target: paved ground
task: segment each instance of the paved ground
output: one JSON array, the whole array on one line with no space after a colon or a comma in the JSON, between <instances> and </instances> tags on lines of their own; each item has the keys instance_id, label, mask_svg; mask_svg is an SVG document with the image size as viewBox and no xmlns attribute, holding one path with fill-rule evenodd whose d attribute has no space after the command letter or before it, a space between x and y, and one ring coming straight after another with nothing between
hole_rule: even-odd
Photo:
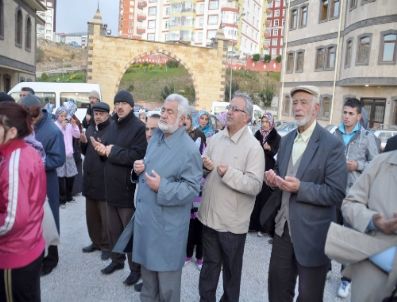
<instances>
[{"instance_id":1,"label":"paved ground","mask_svg":"<svg viewBox=\"0 0 397 302\"><path fill-rule=\"evenodd\" d=\"M69 203L65 209L60 209L61 221L61 232L60 261L57 268L49 275L41 279L42 302L48 302L113 301L139 301L139 294L134 291L133 287L126 287L122 282L128 275L127 264L123 271L118 271L107 277L100 272L110 261L101 261L99 252L88 254L83 254L80 249L90 243L86 227L84 198L78 196L75 202ZM248 234L245 249L240 302L267 302L267 272L271 248L266 237L260 238L253 234ZM189 302L199 301L198 290L198 282L199 272L193 263L190 263L183 268L182 285L182 302ZM338 264L333 264L333 272L331 277L327 282L324 302L343 301L349 302L349 299L343 300L337 299L335 295L339 276L339 268ZM222 293L219 285L217 295L219 300Z\"/></svg>"}]
</instances>

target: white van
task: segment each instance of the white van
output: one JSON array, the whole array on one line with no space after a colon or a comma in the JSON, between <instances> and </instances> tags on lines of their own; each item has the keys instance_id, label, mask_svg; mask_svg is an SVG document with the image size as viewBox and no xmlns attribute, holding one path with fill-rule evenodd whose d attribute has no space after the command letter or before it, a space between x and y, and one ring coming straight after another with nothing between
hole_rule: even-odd
<instances>
[{"instance_id":1,"label":"white van","mask_svg":"<svg viewBox=\"0 0 397 302\"><path fill-rule=\"evenodd\" d=\"M11 89L8 93L10 95L18 102L20 97L19 94L23 87L30 87L35 91L35 95L40 98L43 104L50 103L54 105L55 109L69 99L75 99L78 108L76 114L77 117L82 121L86 113L86 110L89 105L89 101L88 97L90 92L94 90L98 92L101 97L100 87L99 84L83 83L68 83L46 82L20 82Z\"/></svg>"},{"instance_id":2,"label":"white van","mask_svg":"<svg viewBox=\"0 0 397 302\"><path fill-rule=\"evenodd\" d=\"M212 104L211 113L216 115L218 113L226 111L226 108L229 104L229 102L224 102L214 101ZM255 121L261 118L264 112L260 107L254 104L253 107L253 112L252 121Z\"/></svg>"}]
</instances>

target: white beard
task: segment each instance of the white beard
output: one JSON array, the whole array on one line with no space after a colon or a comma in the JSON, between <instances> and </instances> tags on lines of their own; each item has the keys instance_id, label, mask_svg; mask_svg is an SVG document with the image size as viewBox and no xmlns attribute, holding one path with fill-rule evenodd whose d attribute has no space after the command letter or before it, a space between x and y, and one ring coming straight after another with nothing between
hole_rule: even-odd
<instances>
[{"instance_id":1,"label":"white beard","mask_svg":"<svg viewBox=\"0 0 397 302\"><path fill-rule=\"evenodd\" d=\"M178 122L172 125L168 124L165 123L160 120L158 123L159 129L164 132L162 133L170 134L174 133L178 128Z\"/></svg>"}]
</instances>

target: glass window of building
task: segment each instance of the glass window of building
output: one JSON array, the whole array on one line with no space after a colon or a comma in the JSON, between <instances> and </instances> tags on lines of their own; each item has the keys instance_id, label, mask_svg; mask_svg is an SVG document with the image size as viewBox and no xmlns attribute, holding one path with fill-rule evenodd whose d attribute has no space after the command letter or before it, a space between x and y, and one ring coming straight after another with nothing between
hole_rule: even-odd
<instances>
[{"instance_id":1,"label":"glass window of building","mask_svg":"<svg viewBox=\"0 0 397 302\"><path fill-rule=\"evenodd\" d=\"M210 10L214 10L219 8L219 2L216 0L217 1L211 0L209 2L209 8Z\"/></svg>"},{"instance_id":2,"label":"glass window of building","mask_svg":"<svg viewBox=\"0 0 397 302\"><path fill-rule=\"evenodd\" d=\"M155 34L152 33L147 35L147 39L150 41L154 41L155 39Z\"/></svg>"},{"instance_id":3,"label":"glass window of building","mask_svg":"<svg viewBox=\"0 0 397 302\"><path fill-rule=\"evenodd\" d=\"M353 47L353 40L351 39L349 39L346 43L345 59L345 63L344 64L345 68L347 68L351 66L351 62Z\"/></svg>"},{"instance_id":4,"label":"glass window of building","mask_svg":"<svg viewBox=\"0 0 397 302\"><path fill-rule=\"evenodd\" d=\"M277 27L276 29L273 29L273 36L278 36L279 29L278 31Z\"/></svg>"},{"instance_id":5,"label":"glass window of building","mask_svg":"<svg viewBox=\"0 0 397 302\"><path fill-rule=\"evenodd\" d=\"M396 51L397 45L397 31L394 32L386 33L385 33L381 36L382 40L381 43L381 47L380 51L381 55L380 62L383 63L395 63L396 61L396 55L397 49Z\"/></svg>"},{"instance_id":6,"label":"glass window of building","mask_svg":"<svg viewBox=\"0 0 397 302\"><path fill-rule=\"evenodd\" d=\"M196 6L196 14L203 14L204 12L204 3L197 3Z\"/></svg>"},{"instance_id":7,"label":"glass window of building","mask_svg":"<svg viewBox=\"0 0 397 302\"><path fill-rule=\"evenodd\" d=\"M330 118L331 106L332 100L332 96L328 95L324 95L320 97L320 109L319 118L324 120L328 120Z\"/></svg>"},{"instance_id":8,"label":"glass window of building","mask_svg":"<svg viewBox=\"0 0 397 302\"><path fill-rule=\"evenodd\" d=\"M23 19L22 12L19 8L16 13L15 32L15 43L17 47L22 47L22 43L23 27Z\"/></svg>"},{"instance_id":9,"label":"glass window of building","mask_svg":"<svg viewBox=\"0 0 397 302\"><path fill-rule=\"evenodd\" d=\"M294 65L294 52L289 52L287 55L286 72L287 73L293 73Z\"/></svg>"},{"instance_id":10,"label":"glass window of building","mask_svg":"<svg viewBox=\"0 0 397 302\"><path fill-rule=\"evenodd\" d=\"M325 63L325 49L322 47L316 49L315 65L315 69L317 70L321 70L324 69Z\"/></svg>"},{"instance_id":11,"label":"glass window of building","mask_svg":"<svg viewBox=\"0 0 397 302\"><path fill-rule=\"evenodd\" d=\"M336 46L331 46L327 48L326 59L326 69L328 69L332 70L335 68L336 52Z\"/></svg>"},{"instance_id":12,"label":"glass window of building","mask_svg":"<svg viewBox=\"0 0 397 302\"><path fill-rule=\"evenodd\" d=\"M303 72L304 64L304 51L298 51L296 57L296 65L295 72Z\"/></svg>"},{"instance_id":13,"label":"glass window of building","mask_svg":"<svg viewBox=\"0 0 397 302\"><path fill-rule=\"evenodd\" d=\"M151 16L155 16L157 11L157 7L153 6L154 7L149 7L148 10L148 15Z\"/></svg>"},{"instance_id":14,"label":"glass window of building","mask_svg":"<svg viewBox=\"0 0 397 302\"><path fill-rule=\"evenodd\" d=\"M349 9L351 10L356 8L357 6L357 1L359 0L349 0Z\"/></svg>"},{"instance_id":15,"label":"glass window of building","mask_svg":"<svg viewBox=\"0 0 397 302\"><path fill-rule=\"evenodd\" d=\"M282 114L286 116L288 116L290 115L291 105L291 99L289 94L285 94L282 106Z\"/></svg>"},{"instance_id":16,"label":"glass window of building","mask_svg":"<svg viewBox=\"0 0 397 302\"><path fill-rule=\"evenodd\" d=\"M300 9L300 19L299 26L302 27L306 27L307 23L308 11L308 7L306 6L302 6Z\"/></svg>"},{"instance_id":17,"label":"glass window of building","mask_svg":"<svg viewBox=\"0 0 397 302\"><path fill-rule=\"evenodd\" d=\"M32 24L30 16L29 18L28 16L26 20L25 33L25 48L28 52L29 51L31 50L32 42Z\"/></svg>"},{"instance_id":18,"label":"glass window of building","mask_svg":"<svg viewBox=\"0 0 397 302\"><path fill-rule=\"evenodd\" d=\"M156 21L154 20L149 20L148 23L148 29L154 29L156 25Z\"/></svg>"},{"instance_id":19,"label":"glass window of building","mask_svg":"<svg viewBox=\"0 0 397 302\"><path fill-rule=\"evenodd\" d=\"M297 28L298 20L298 9L293 9L291 10L290 25L290 30L295 29Z\"/></svg>"},{"instance_id":20,"label":"glass window of building","mask_svg":"<svg viewBox=\"0 0 397 302\"><path fill-rule=\"evenodd\" d=\"M274 15L275 17L279 17L280 15L280 11L281 10L278 9L274 10Z\"/></svg>"},{"instance_id":21,"label":"glass window of building","mask_svg":"<svg viewBox=\"0 0 397 302\"><path fill-rule=\"evenodd\" d=\"M340 4L340 0L330 0L330 18L338 18L339 16Z\"/></svg>"},{"instance_id":22,"label":"glass window of building","mask_svg":"<svg viewBox=\"0 0 397 302\"><path fill-rule=\"evenodd\" d=\"M357 52L356 63L358 65L368 65L369 63L370 52L371 42L371 36L369 35L365 35L358 38Z\"/></svg>"},{"instance_id":23,"label":"glass window of building","mask_svg":"<svg viewBox=\"0 0 397 302\"><path fill-rule=\"evenodd\" d=\"M211 25L217 25L218 23L218 15L209 15L208 18L208 24Z\"/></svg>"},{"instance_id":24,"label":"glass window of building","mask_svg":"<svg viewBox=\"0 0 397 302\"><path fill-rule=\"evenodd\" d=\"M328 12L329 0L320 0L320 14L319 19L320 21L324 21L328 19Z\"/></svg>"}]
</instances>

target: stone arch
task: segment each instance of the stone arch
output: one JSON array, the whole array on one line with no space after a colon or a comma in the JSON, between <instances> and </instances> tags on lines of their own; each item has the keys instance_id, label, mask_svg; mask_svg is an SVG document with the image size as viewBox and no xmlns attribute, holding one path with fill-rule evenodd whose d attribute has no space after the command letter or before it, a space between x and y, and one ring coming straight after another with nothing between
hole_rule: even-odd
<instances>
[{"instance_id":1,"label":"stone arch","mask_svg":"<svg viewBox=\"0 0 397 302\"><path fill-rule=\"evenodd\" d=\"M176 55L167 51L161 49L157 49L149 52L143 52L138 55L130 60L129 62L124 65L124 69L123 70L119 76L118 81L118 83L120 83L123 76L128 69L132 64L137 63L137 59L139 58L143 58L150 55L161 54L162 54L166 56L179 62L186 70L189 75L196 93L196 99L198 95L198 91L196 86L194 74L191 69L191 67L182 60Z\"/></svg>"},{"instance_id":2,"label":"stone arch","mask_svg":"<svg viewBox=\"0 0 397 302\"><path fill-rule=\"evenodd\" d=\"M109 36L106 35L106 27L103 25L99 10L98 10L92 21L88 23L88 50L87 73L87 82L92 83L98 83L101 88L102 96L103 100L113 106L113 98L118 89L122 77L129 66L139 57L145 54L160 53L175 59L183 65L190 75L195 90L196 100L195 105L199 108L203 108L210 110L213 101L219 101L224 99L225 78L226 64L226 43L223 35L220 30L214 42L214 47L210 48L197 47L183 44L173 44L140 40L136 40Z\"/></svg>"}]
</instances>

